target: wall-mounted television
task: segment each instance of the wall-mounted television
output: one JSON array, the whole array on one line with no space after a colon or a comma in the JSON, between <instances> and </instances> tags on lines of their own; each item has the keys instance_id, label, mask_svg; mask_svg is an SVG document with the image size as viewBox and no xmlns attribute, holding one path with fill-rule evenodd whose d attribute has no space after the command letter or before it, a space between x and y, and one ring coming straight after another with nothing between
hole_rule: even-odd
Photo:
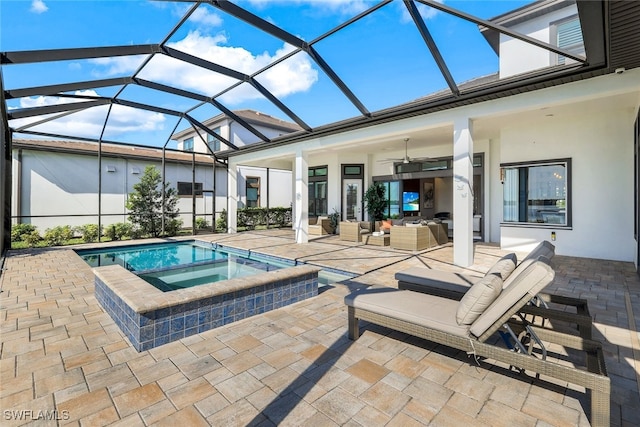
<instances>
[{"instance_id":1,"label":"wall-mounted television","mask_svg":"<svg viewBox=\"0 0 640 427\"><path fill-rule=\"evenodd\" d=\"M420 210L420 196L418 192L405 191L403 194L403 212L414 212Z\"/></svg>"}]
</instances>

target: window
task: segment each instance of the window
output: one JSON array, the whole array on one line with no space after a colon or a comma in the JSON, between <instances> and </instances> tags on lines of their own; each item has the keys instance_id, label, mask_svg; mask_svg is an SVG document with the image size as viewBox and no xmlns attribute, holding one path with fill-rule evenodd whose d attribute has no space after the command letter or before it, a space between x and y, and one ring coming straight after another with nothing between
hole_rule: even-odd
<instances>
[{"instance_id":1,"label":"window","mask_svg":"<svg viewBox=\"0 0 640 427\"><path fill-rule=\"evenodd\" d=\"M217 152L221 150L221 141L210 134L207 134L207 143L209 147L212 152ZM217 134L218 135L220 135L220 127L213 128L213 132Z\"/></svg>"},{"instance_id":2,"label":"window","mask_svg":"<svg viewBox=\"0 0 640 427\"><path fill-rule=\"evenodd\" d=\"M327 191L327 180L328 170L327 166L321 166L319 167L309 168L308 176L309 176L308 182L309 194L309 217L325 216L328 214Z\"/></svg>"},{"instance_id":3,"label":"window","mask_svg":"<svg viewBox=\"0 0 640 427\"><path fill-rule=\"evenodd\" d=\"M400 213L400 181L385 181L380 183L385 189L385 193L386 205L384 213L384 216L388 218L399 217Z\"/></svg>"},{"instance_id":4,"label":"window","mask_svg":"<svg viewBox=\"0 0 640 427\"><path fill-rule=\"evenodd\" d=\"M177 184L178 196L183 197L192 197L192 182L178 182ZM196 182L194 186L195 190L195 195L198 197L202 197L203 193L203 184Z\"/></svg>"},{"instance_id":5,"label":"window","mask_svg":"<svg viewBox=\"0 0 640 427\"><path fill-rule=\"evenodd\" d=\"M183 141L183 150L186 151L193 151L194 147L194 139L195 138L191 137L186 139Z\"/></svg>"},{"instance_id":6,"label":"window","mask_svg":"<svg viewBox=\"0 0 640 427\"><path fill-rule=\"evenodd\" d=\"M552 34L555 33L555 43L558 47L577 55L585 55L585 50L579 18L575 15L564 20L556 22L552 24ZM576 62L561 55L556 55L557 58L556 65L563 65Z\"/></svg>"},{"instance_id":7,"label":"window","mask_svg":"<svg viewBox=\"0 0 640 427\"><path fill-rule=\"evenodd\" d=\"M563 159L523 164L507 164L501 165L501 179L503 183L503 223L534 223L540 225L571 226L570 186L571 166L571 159Z\"/></svg>"},{"instance_id":8,"label":"window","mask_svg":"<svg viewBox=\"0 0 640 427\"><path fill-rule=\"evenodd\" d=\"M250 176L246 178L246 207L260 207L260 177L250 177Z\"/></svg>"}]
</instances>

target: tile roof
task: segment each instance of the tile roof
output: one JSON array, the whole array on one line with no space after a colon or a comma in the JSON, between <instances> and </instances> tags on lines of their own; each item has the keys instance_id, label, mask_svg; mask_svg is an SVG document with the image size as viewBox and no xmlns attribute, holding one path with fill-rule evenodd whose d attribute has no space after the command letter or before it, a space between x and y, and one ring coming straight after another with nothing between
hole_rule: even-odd
<instances>
[{"instance_id":1,"label":"tile roof","mask_svg":"<svg viewBox=\"0 0 640 427\"><path fill-rule=\"evenodd\" d=\"M62 152L86 155L98 154L98 144L94 142L87 142L63 140L35 140L17 139L13 141L13 148ZM162 160L162 149L148 147L102 143L102 154L113 157L145 159L146 160ZM166 160L177 162L191 162L193 157L191 153L182 152L168 149L164 152ZM195 153L196 162L201 163L213 164L212 156Z\"/></svg>"}]
</instances>

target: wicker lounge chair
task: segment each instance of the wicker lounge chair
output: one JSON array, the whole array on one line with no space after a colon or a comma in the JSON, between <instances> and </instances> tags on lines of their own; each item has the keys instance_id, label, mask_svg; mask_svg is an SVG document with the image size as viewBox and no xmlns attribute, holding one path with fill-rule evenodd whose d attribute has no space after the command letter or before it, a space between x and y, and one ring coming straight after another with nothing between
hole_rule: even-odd
<instances>
[{"instance_id":1,"label":"wicker lounge chair","mask_svg":"<svg viewBox=\"0 0 640 427\"><path fill-rule=\"evenodd\" d=\"M359 338L359 319L435 342L439 344L465 351L476 356L495 360L518 368L584 387L591 392L591 421L593 426L607 426L610 421L610 380L606 373L601 343L577 336L566 334L529 324L521 317L519 321L514 317L536 294L553 280L554 274L546 258L542 257L525 267L507 288L502 289L502 279L496 275L488 276L474 285L459 302L449 298L386 287L373 287L355 292L345 297L345 303L348 307L348 337L354 340ZM559 363L548 359L542 340L572 349L586 352L586 370L569 366L563 360ZM497 332L506 330L513 339L514 349L504 348L486 341ZM542 358L531 354L531 344L534 340L542 351ZM525 336L532 341L525 343L521 338Z\"/></svg>"},{"instance_id":2,"label":"wicker lounge chair","mask_svg":"<svg viewBox=\"0 0 640 427\"><path fill-rule=\"evenodd\" d=\"M440 296L456 300L460 300L473 284L477 283L482 277L418 267L414 267L396 273L395 277L398 282L398 288L408 290ZM586 300L545 293L541 292L528 304L522 308L522 313L543 319L557 320L577 325L582 337L590 339L592 330L592 321ZM543 241L532 250L520 263L516 269L516 254L509 254L499 260L486 274L500 274L504 282L504 287L509 286L514 275L540 256L550 259L554 254L555 247L548 241ZM555 304L573 308L574 312L550 308L550 304Z\"/></svg>"}]
</instances>

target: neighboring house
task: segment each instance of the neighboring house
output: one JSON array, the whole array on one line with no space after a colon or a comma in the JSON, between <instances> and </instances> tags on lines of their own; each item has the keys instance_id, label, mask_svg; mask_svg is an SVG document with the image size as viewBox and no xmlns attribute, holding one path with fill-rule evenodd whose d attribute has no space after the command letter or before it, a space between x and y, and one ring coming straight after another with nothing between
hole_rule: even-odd
<instances>
[{"instance_id":1,"label":"neighboring house","mask_svg":"<svg viewBox=\"0 0 640 427\"><path fill-rule=\"evenodd\" d=\"M294 225L297 241L302 243L308 240L307 218L338 209L343 219L366 219L363 193L372 182L381 182L388 190L388 215L430 217L448 211L453 229L454 263L467 266L472 264L474 235L488 242L499 243L504 250L527 251L540 240L553 240L557 254L574 256L638 262L637 223L640 68L627 68L585 75L580 79L562 81L558 78L552 84L536 84L480 102L476 101L368 125L353 126L341 132L319 136L310 136L260 150L240 150L228 154L230 176L229 187L234 189L236 178L231 172L242 165L269 165L287 160L294 179ZM575 18L577 10L570 2L545 0L495 18L494 22L575 54L585 55L581 32ZM514 82L521 74L548 70L548 74L570 65L571 59L488 30L483 33L500 57L499 78ZM429 157L426 161L386 162L390 158L401 159L408 157ZM611 56L610 65L620 60L624 51L620 46ZM403 198L420 197L421 205L403 205ZM230 231L235 231L233 211L230 207ZM403 140L409 138L406 152Z\"/></svg>"},{"instance_id":2,"label":"neighboring house","mask_svg":"<svg viewBox=\"0 0 640 427\"><path fill-rule=\"evenodd\" d=\"M102 225L127 221L128 212L126 208L128 197L144 172L145 166L152 165L162 172L162 150L147 147L118 145L103 143L101 157L99 161L97 143L69 141L31 140L13 140L12 213L13 223L31 223L41 231L60 225L76 226L86 224L97 224L100 211ZM210 156L166 150L164 167L167 181L172 188L177 188L179 197L178 206L184 226L191 227L193 209L192 184L195 180L195 210L199 217L203 217L211 224L213 211L219 212L226 207L226 186L222 186L214 205L212 196L214 189L218 192L214 178L214 163ZM216 178L226 181L226 168L219 164L216 168Z\"/></svg>"},{"instance_id":3,"label":"neighboring house","mask_svg":"<svg viewBox=\"0 0 640 427\"><path fill-rule=\"evenodd\" d=\"M238 207L289 207L292 201L291 194L291 171L277 168L245 167L238 168ZM259 136L251 132L242 124L225 114L221 114L202 122L205 126L222 138L218 140L212 135L201 130L197 131L193 128L189 128L171 135L171 139L176 141L179 150L192 151L199 153L216 154L231 149L224 141L228 141L231 145L239 148L262 142ZM266 114L252 110L238 110L233 113L260 134L269 139L302 130L297 124L281 120ZM221 180L218 188L226 188L226 176L223 185Z\"/></svg>"}]
</instances>

